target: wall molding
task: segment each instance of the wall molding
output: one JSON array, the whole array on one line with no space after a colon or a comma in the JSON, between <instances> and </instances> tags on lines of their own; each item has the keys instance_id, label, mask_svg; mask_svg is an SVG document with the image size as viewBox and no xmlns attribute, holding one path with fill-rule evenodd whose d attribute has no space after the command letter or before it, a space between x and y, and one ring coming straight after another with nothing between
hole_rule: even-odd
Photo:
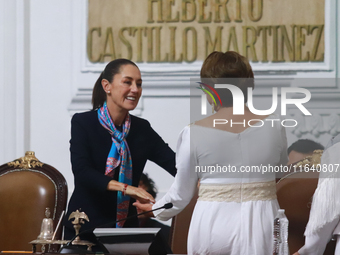
<instances>
[{"instance_id":1,"label":"wall molding","mask_svg":"<svg viewBox=\"0 0 340 255\"><path fill-rule=\"evenodd\" d=\"M28 36L29 26L29 0L4 0L0 2L0 16L2 19L0 23L0 32L2 35L0 42L0 52L1 57L0 64L0 75L1 79L0 88L0 109L1 107L0 116L1 120L0 133L2 143L0 145L0 162L7 162L21 155L28 149L30 140L29 119L29 107L28 103L29 89L29 75L27 76L29 72L28 59L27 51L29 46Z\"/></svg>"}]
</instances>

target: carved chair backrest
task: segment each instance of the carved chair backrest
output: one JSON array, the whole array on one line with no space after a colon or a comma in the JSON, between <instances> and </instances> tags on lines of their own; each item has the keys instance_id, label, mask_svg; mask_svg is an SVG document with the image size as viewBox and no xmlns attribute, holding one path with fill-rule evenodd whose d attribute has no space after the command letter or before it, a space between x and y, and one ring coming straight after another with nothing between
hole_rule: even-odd
<instances>
[{"instance_id":1,"label":"carved chair backrest","mask_svg":"<svg viewBox=\"0 0 340 255\"><path fill-rule=\"evenodd\" d=\"M0 251L9 250L21 251L28 250L32 250L32 246L29 242L36 239L40 232L41 224L44 217L45 219L45 209L49 206L55 229L62 212L66 209L67 195L67 184L65 179L61 173L53 167L47 164L41 162L34 156L34 152L26 152L26 156L0 166ZM57 233L55 239L62 239L62 229L60 228Z\"/></svg>"}]
</instances>

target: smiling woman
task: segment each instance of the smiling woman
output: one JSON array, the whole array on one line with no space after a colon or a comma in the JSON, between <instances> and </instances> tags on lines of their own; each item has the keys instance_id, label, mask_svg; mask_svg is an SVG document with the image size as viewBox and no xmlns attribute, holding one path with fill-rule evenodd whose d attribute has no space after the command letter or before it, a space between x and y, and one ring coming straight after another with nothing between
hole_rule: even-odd
<instances>
[{"instance_id":1,"label":"smiling woman","mask_svg":"<svg viewBox=\"0 0 340 255\"><path fill-rule=\"evenodd\" d=\"M141 75L139 70L136 66L132 65L125 65L121 67L120 73L116 74L114 79L111 82L106 79L101 79L101 84L106 92L108 96L107 97L107 103L109 110L113 114L117 114L122 116L120 117L125 117L127 111L135 109L137 105L142 92L142 82ZM119 126L123 123L121 122L119 123L114 123Z\"/></svg>"},{"instance_id":2,"label":"smiling woman","mask_svg":"<svg viewBox=\"0 0 340 255\"><path fill-rule=\"evenodd\" d=\"M71 212L80 209L88 215L90 221L83 226L82 230L90 229L104 224L108 227L138 227L138 217L125 221L124 218L136 214L136 209L131 204L136 200L143 202L154 202L154 198L143 189L137 187L147 159L153 161L174 176L176 173L174 153L162 139L151 127L148 121L129 114L137 105L142 92L142 83L141 74L136 64L126 59L117 59L107 64L94 86L92 99L93 111L75 114L72 119L70 147L72 168L75 182L75 188L68 206L67 220ZM71 239L75 234L71 223L65 220L65 239ZM93 240L93 235L80 236L84 239Z\"/></svg>"}]
</instances>

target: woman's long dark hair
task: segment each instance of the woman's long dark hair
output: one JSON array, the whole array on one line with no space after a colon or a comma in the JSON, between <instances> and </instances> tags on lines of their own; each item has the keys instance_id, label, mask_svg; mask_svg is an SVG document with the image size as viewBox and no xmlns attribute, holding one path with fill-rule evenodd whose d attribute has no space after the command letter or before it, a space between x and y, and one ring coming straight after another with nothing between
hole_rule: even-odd
<instances>
[{"instance_id":1,"label":"woman's long dark hair","mask_svg":"<svg viewBox=\"0 0 340 255\"><path fill-rule=\"evenodd\" d=\"M137 67L138 69L138 66L133 62L127 59L117 59L108 63L105 68L103 72L101 73L94 86L92 96L92 100L93 110L95 110L103 106L103 105L106 100L106 94L103 88L101 83L102 79L105 79L109 81L110 84L113 80L113 77L120 72L121 67L125 65L133 65Z\"/></svg>"}]
</instances>

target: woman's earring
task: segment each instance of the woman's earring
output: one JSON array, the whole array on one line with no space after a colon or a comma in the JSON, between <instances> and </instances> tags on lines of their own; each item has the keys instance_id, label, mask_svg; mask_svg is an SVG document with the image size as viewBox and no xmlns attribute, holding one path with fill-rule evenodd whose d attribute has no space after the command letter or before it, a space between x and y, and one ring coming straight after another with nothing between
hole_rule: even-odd
<instances>
[{"instance_id":1,"label":"woman's earring","mask_svg":"<svg viewBox=\"0 0 340 255\"><path fill-rule=\"evenodd\" d=\"M105 91L108 93L110 93L110 91Z\"/></svg>"}]
</instances>

